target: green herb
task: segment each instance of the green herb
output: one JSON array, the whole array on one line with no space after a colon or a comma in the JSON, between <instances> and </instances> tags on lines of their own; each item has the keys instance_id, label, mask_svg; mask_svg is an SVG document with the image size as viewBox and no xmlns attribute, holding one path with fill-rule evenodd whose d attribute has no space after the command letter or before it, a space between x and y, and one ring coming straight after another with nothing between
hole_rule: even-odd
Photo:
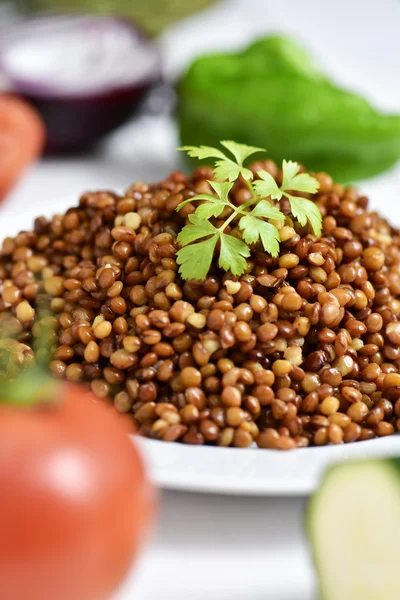
<instances>
[{"instance_id":1,"label":"green herb","mask_svg":"<svg viewBox=\"0 0 400 600\"><path fill-rule=\"evenodd\" d=\"M312 201L294 196L289 193L290 190L313 194L317 192L319 185L318 181L306 173L299 174L299 166L296 162L283 160L282 168L283 172L283 181L280 189L271 175L267 172L262 170L257 173L262 180L254 182L254 188L259 196L269 196L273 199L280 200L283 196L288 197L293 215L304 227L308 219L316 236L321 236L321 214L316 204Z\"/></svg>"},{"instance_id":2,"label":"green herb","mask_svg":"<svg viewBox=\"0 0 400 600\"><path fill-rule=\"evenodd\" d=\"M34 335L33 345L35 349L34 353L31 348L15 339L9 326L6 321L0 329L0 404L4 404L23 407L32 406L45 403L54 404L58 397L60 382L49 373L48 366L52 356L51 347L51 342L54 331L54 324L46 318L49 314L47 304L39 299L36 305L36 319L37 331Z\"/></svg>"},{"instance_id":3,"label":"green herb","mask_svg":"<svg viewBox=\"0 0 400 600\"><path fill-rule=\"evenodd\" d=\"M254 153L266 150L259 148L236 143L231 141L221 141L221 144L231 152L235 158L236 162L227 156L220 150L207 146L202 146L198 147L192 146L184 146L178 150L186 151L189 156L202 160L210 158L218 158L215 164L214 175L217 180L227 180L231 182L235 181L240 175L247 181L251 180L253 176L252 172L248 169L243 167L243 162Z\"/></svg>"},{"instance_id":4,"label":"green herb","mask_svg":"<svg viewBox=\"0 0 400 600\"><path fill-rule=\"evenodd\" d=\"M318 190L319 184L317 180L305 173L299 173L299 164L284 160L282 164L283 181L279 188L274 178L265 170L260 170L257 174L261 179L253 182L254 175L252 171L244 166L245 160L264 149L228 141L222 141L221 145L228 150L233 157L227 156L222 150L206 146L188 146L179 149L200 160L215 158L214 174L216 181L207 181L216 194L200 194L184 201L177 206L179 212L186 204L201 201L194 213L188 216L189 223L180 232L177 239L182 248L178 251L177 259L183 279L204 280L209 272L215 251L218 253L218 266L236 276L243 274L247 268L247 258L252 254L249 246L260 244L264 250L274 257L278 256L280 239L278 225L284 223L285 215L265 198L278 201L284 196L289 200L292 214L303 227L309 222L315 234L320 236L322 219L320 211L315 203L303 197L295 196L291 192L314 194ZM244 205L237 206L231 202L229 195L236 180L242 176L251 193L251 197ZM210 222L219 218L219 222Z\"/></svg>"}]
</instances>

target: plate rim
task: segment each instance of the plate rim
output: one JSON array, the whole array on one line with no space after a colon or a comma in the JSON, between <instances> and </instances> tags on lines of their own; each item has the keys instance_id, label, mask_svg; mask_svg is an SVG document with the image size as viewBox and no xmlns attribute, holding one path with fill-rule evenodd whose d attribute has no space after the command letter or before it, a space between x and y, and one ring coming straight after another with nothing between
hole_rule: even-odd
<instances>
[{"instance_id":1,"label":"plate rim","mask_svg":"<svg viewBox=\"0 0 400 600\"><path fill-rule=\"evenodd\" d=\"M146 463L153 483L163 489L201 493L224 494L240 496L285 497L306 497L316 490L325 471L335 464L350 460L388 458L400 455L400 433L395 435L356 443L294 449L290 451L252 448L223 448L215 446L191 446L180 443L155 440L135 435L133 440L139 448ZM204 473L203 462L212 462L214 473ZM236 469L228 475L224 468L234 459ZM246 477L246 470L251 462L255 465L254 476ZM264 469L271 469L271 465L275 471L266 473ZM220 461L213 460L219 455L224 460ZM289 468L290 476L286 476ZM297 477L293 472L298 472Z\"/></svg>"}]
</instances>

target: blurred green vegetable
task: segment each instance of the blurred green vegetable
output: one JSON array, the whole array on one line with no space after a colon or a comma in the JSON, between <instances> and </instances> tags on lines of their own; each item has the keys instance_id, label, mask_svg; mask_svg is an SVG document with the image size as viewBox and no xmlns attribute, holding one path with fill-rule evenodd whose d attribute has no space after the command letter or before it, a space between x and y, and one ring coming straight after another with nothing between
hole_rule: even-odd
<instances>
[{"instance_id":1,"label":"blurred green vegetable","mask_svg":"<svg viewBox=\"0 0 400 600\"><path fill-rule=\"evenodd\" d=\"M91 0L25 0L23 3L28 10L38 11L49 10L86 12L126 16L134 19L144 30L153 35L160 33L165 28L176 21L205 8L212 4L214 0Z\"/></svg>"},{"instance_id":2,"label":"blurred green vegetable","mask_svg":"<svg viewBox=\"0 0 400 600\"><path fill-rule=\"evenodd\" d=\"M398 566L398 545L400 533L400 458L388 458L341 463L328 470L319 489L309 501L306 528L312 548L319 581L320 600L399 600Z\"/></svg>"},{"instance_id":3,"label":"blurred green vegetable","mask_svg":"<svg viewBox=\"0 0 400 600\"><path fill-rule=\"evenodd\" d=\"M279 163L288 155L315 171L326 171L339 181L350 181L369 177L389 168L400 158L400 116L382 114L360 96L339 88L320 73L307 53L290 39L275 36L261 39L243 51L208 55L196 59L178 85L179 100L178 119L182 144L204 144L215 146L220 139L234 139L241 143L268 147L271 157Z\"/></svg>"}]
</instances>

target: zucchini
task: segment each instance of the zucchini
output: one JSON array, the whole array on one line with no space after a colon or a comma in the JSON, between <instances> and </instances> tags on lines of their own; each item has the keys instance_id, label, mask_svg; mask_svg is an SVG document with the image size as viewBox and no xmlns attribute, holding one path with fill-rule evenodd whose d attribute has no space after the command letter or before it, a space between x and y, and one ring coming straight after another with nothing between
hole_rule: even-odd
<instances>
[{"instance_id":1,"label":"zucchini","mask_svg":"<svg viewBox=\"0 0 400 600\"><path fill-rule=\"evenodd\" d=\"M308 506L307 525L319 579L320 596L321 600L400 600L400 589L397 552L400 541L400 459L383 459L346 463L333 467L326 475L319 490L311 499Z\"/></svg>"}]
</instances>

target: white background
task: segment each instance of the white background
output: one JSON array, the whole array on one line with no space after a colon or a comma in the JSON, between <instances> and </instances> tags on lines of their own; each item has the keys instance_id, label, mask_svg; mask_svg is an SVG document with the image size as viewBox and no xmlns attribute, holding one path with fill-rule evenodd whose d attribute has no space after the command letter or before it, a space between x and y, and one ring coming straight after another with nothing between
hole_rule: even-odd
<instances>
[{"instance_id":1,"label":"white background","mask_svg":"<svg viewBox=\"0 0 400 600\"><path fill-rule=\"evenodd\" d=\"M158 600L162 599L189 600L310 600L315 598L313 573L303 532L304 501L300 499L248 499L166 492L162 499L159 526L147 551L115 600ZM263 0L231 0L181 24L160 41L165 54L165 69L169 75L176 76L191 57L210 48L240 46L256 35L268 32L284 31L297 37L313 51L320 64L341 83L363 93L384 110L400 112L399 58L400 54L400 1L394 0ZM143 118L130 124L111 138L97 154L85 159L45 160L28 173L0 211L0 221L3 214L13 214L17 224L20 213L38 215L41 204L52 200L57 212L57 198L71 194L77 197L83 190L101 188L122 189L133 181L160 179L179 164L174 149L177 143L174 127L169 118L160 116ZM391 173L360 186L370 193L373 205L392 217L399 209L400 172L398 168Z\"/></svg>"}]
</instances>

